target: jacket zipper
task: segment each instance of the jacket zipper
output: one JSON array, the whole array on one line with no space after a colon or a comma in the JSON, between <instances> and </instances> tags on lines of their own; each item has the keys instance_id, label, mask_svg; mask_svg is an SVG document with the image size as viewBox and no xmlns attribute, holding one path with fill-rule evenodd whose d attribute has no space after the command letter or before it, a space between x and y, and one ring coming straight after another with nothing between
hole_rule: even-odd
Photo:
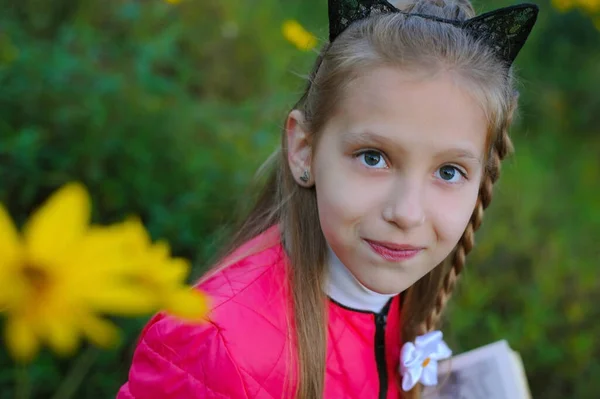
<instances>
[{"instance_id":1,"label":"jacket zipper","mask_svg":"<svg viewBox=\"0 0 600 399\"><path fill-rule=\"evenodd\" d=\"M387 316L387 310L375 315L375 323L376 327L375 338L375 356L379 379L379 399L385 399L387 396L388 381L387 368L385 356L385 328Z\"/></svg>"}]
</instances>

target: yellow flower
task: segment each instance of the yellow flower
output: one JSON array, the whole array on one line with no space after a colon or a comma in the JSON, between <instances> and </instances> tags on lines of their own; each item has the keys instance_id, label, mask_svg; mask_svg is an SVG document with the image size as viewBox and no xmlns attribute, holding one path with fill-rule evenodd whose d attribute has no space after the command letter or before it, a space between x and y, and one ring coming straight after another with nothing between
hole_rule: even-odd
<instances>
[{"instance_id":1,"label":"yellow flower","mask_svg":"<svg viewBox=\"0 0 600 399\"><path fill-rule=\"evenodd\" d=\"M294 44L297 48L301 50L308 51L312 49L317 45L317 41L316 37L309 32L304 29L301 24L294 20L288 20L283 23L282 28L282 33L285 39Z\"/></svg>"},{"instance_id":2,"label":"yellow flower","mask_svg":"<svg viewBox=\"0 0 600 399\"><path fill-rule=\"evenodd\" d=\"M190 320L198 320L207 312L207 300L198 290L184 285L191 266L185 259L177 258L171 258L169 245L163 241L152 244L150 238L138 219L130 219L122 225L129 233L130 239L126 246L129 256L136 259L134 266L128 270L130 281L134 281L141 291L146 291L142 296L153 297L156 302L156 306L175 316Z\"/></svg>"},{"instance_id":3,"label":"yellow flower","mask_svg":"<svg viewBox=\"0 0 600 399\"><path fill-rule=\"evenodd\" d=\"M185 272L176 266L169 270L158 270L159 266L167 268L182 261L168 259L168 254L156 252L150 244L147 234L141 226L132 229L130 222L104 227L90 225L90 200L84 186L73 182L59 190L31 217L20 236L5 209L0 204L0 310L6 313L5 335L8 349L17 360L26 361L33 357L43 342L60 354L69 354L75 350L81 337L86 337L98 346L110 346L118 339L118 331L114 325L101 316L102 314L133 315L149 314L165 307L186 307L178 303L171 306L169 301L179 301L174 293L189 292L181 286L183 278L174 279L170 275L177 269L177 278ZM135 277L145 265L154 273L150 278L163 290L151 291ZM194 303L199 309L190 316L198 316L205 308L201 293L195 293ZM134 243L147 242L142 252ZM190 295L182 296L181 300L192 302Z\"/></svg>"},{"instance_id":4,"label":"yellow flower","mask_svg":"<svg viewBox=\"0 0 600 399\"><path fill-rule=\"evenodd\" d=\"M163 0L167 3L175 5L176 4L178 4L182 1L180 0Z\"/></svg>"}]
</instances>

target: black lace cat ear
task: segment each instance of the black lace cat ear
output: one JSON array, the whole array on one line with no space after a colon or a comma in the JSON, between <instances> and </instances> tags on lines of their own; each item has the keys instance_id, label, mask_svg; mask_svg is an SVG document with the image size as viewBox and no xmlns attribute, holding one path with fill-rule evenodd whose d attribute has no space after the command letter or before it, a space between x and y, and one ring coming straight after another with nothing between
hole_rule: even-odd
<instances>
[{"instance_id":1,"label":"black lace cat ear","mask_svg":"<svg viewBox=\"0 0 600 399\"><path fill-rule=\"evenodd\" d=\"M512 65L518 54L524 45L536 22L539 10L538 6L533 4L521 4L492 11L463 22L461 27L474 37L483 39L508 66Z\"/></svg>"},{"instance_id":2,"label":"black lace cat ear","mask_svg":"<svg viewBox=\"0 0 600 399\"><path fill-rule=\"evenodd\" d=\"M453 25L463 29L475 38L484 40L508 66L512 64L525 43L536 22L539 10L538 6L534 4L521 4L503 8L489 12L465 21L444 19L428 15L404 13L385 0L329 0L329 39L332 43L344 30L354 22L379 14L401 13L409 17L419 17Z\"/></svg>"},{"instance_id":3,"label":"black lace cat ear","mask_svg":"<svg viewBox=\"0 0 600 399\"><path fill-rule=\"evenodd\" d=\"M384 0L329 0L328 4L329 10L329 41L331 42L351 24L356 21L368 18L373 15L395 13L400 11L388 2Z\"/></svg>"}]
</instances>

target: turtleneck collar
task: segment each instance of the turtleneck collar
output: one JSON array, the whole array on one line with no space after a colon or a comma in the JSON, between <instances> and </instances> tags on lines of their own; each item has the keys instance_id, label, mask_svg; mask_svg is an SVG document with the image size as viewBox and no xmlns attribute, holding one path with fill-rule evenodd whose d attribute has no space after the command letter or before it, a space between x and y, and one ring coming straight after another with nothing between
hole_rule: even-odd
<instances>
[{"instance_id":1,"label":"turtleneck collar","mask_svg":"<svg viewBox=\"0 0 600 399\"><path fill-rule=\"evenodd\" d=\"M329 246L328 253L328 276L326 288L327 295L336 302L346 307L357 310L379 313L390 299L397 294L380 294L369 289L359 282L350 271L335 254Z\"/></svg>"}]
</instances>

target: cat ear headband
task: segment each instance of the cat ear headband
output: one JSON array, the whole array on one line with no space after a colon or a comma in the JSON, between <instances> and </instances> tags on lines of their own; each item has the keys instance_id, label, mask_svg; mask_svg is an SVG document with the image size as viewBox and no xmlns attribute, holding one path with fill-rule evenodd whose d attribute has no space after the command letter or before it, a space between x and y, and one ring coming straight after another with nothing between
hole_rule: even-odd
<instances>
[{"instance_id":1,"label":"cat ear headband","mask_svg":"<svg viewBox=\"0 0 600 399\"><path fill-rule=\"evenodd\" d=\"M537 19L539 8L534 4L520 4L495 10L464 21L447 19L421 14L403 12L385 0L329 0L329 25L330 29L329 40L331 44L348 26L357 21L379 14L401 13L409 17L419 17L443 23L447 23L462 29L476 39L481 39L494 50L498 57L510 67L525 43Z\"/></svg>"}]
</instances>

